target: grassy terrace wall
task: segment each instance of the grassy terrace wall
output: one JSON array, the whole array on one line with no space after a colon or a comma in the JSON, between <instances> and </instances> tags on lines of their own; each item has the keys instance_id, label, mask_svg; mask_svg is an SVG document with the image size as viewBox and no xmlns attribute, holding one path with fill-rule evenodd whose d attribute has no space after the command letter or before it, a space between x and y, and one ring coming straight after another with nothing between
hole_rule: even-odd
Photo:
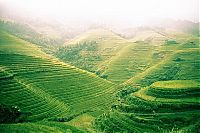
<instances>
[{"instance_id":1,"label":"grassy terrace wall","mask_svg":"<svg viewBox=\"0 0 200 133\"><path fill-rule=\"evenodd\" d=\"M165 88L162 88L162 92L160 94L160 88L156 93L154 89L153 91L154 93L150 93L153 86L155 89L158 83L156 83L149 87L142 89L127 96L126 98L122 99L120 103L113 106L113 110L108 112L109 113L104 114L97 118L95 122L96 126L99 130L103 130L107 132L119 131L120 132L173 132L171 131L178 132L199 132L199 122L200 114L199 112L200 108L199 97L189 96L194 94L199 95L199 87L197 83L193 81L175 80L177 81L169 81L177 84L181 84L182 86L181 88L176 87L170 88L166 88L166 80L162 83L160 80L159 84L164 84ZM194 83L193 86L188 87L186 83L190 83ZM196 92L190 92L189 90L194 89L195 87ZM185 94L185 90L188 90L187 96ZM163 93L164 95L168 94L168 97L163 97ZM184 95L181 98L180 94ZM180 82L184 82L182 85ZM177 95L177 97L174 96Z\"/></svg>"}]
</instances>

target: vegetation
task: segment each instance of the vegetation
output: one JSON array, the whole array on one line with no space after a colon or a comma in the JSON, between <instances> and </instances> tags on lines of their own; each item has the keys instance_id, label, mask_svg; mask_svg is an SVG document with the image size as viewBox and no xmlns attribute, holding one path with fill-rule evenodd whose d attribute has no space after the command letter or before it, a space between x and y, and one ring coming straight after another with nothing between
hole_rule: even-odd
<instances>
[{"instance_id":1,"label":"vegetation","mask_svg":"<svg viewBox=\"0 0 200 133\"><path fill-rule=\"evenodd\" d=\"M71 64L79 67L86 70L91 71L93 67L93 63L96 62L98 62L102 60L100 54L98 52L98 44L94 41L90 41L92 42L87 42L79 43L75 45L71 45L63 47L61 47L57 50L55 54L56 56L57 57L66 62L71 63Z\"/></svg>"},{"instance_id":2,"label":"vegetation","mask_svg":"<svg viewBox=\"0 0 200 133\"><path fill-rule=\"evenodd\" d=\"M31 43L39 45L42 49L44 51L51 54L54 50L55 45L59 45L63 43L63 41L58 39L48 37L36 32L36 31L31 28L27 25L26 24L22 24L14 22L0 20L0 29L9 33L15 36Z\"/></svg>"},{"instance_id":3,"label":"vegetation","mask_svg":"<svg viewBox=\"0 0 200 133\"><path fill-rule=\"evenodd\" d=\"M174 40L166 40L165 44L166 43L168 45L172 44L176 44L178 43Z\"/></svg>"},{"instance_id":4,"label":"vegetation","mask_svg":"<svg viewBox=\"0 0 200 133\"><path fill-rule=\"evenodd\" d=\"M73 65L79 68L92 72L97 73L98 76L105 78L109 76L110 75L104 74L102 74L106 68L106 63L104 62L109 62L109 58L110 59L116 55L120 50L122 48L128 45L127 41L111 31L110 31L99 29L95 30L92 30L72 40L66 42L63 46L59 47L57 51L54 53L54 57L55 56L63 61Z\"/></svg>"},{"instance_id":5,"label":"vegetation","mask_svg":"<svg viewBox=\"0 0 200 133\"><path fill-rule=\"evenodd\" d=\"M2 50L0 54L0 76L1 74L0 82L1 94L0 92L1 101L0 103L6 105L14 105L20 108L21 112L29 112L29 115L22 120L25 122L34 122L46 119L55 118L66 118L82 112L87 111L91 112L91 115L95 116L99 115L99 110L105 110L109 108L111 104L115 101L115 96L116 90L114 84L103 79L98 77L94 74L84 71L61 62L54 58L40 51L40 49L33 45L27 42L13 36L5 32L0 31L1 41L0 49ZM27 124L29 123L19 125L23 129L19 128L19 131L23 131L26 126L28 129L33 128L34 124ZM10 130L16 131L17 125L10 125ZM2 130L4 131L5 126L1 125ZM40 126L35 128L40 130Z\"/></svg>"},{"instance_id":6,"label":"vegetation","mask_svg":"<svg viewBox=\"0 0 200 133\"><path fill-rule=\"evenodd\" d=\"M7 123L11 122L9 123L13 122L17 122L17 119L20 117L21 113L20 109L16 106L14 106L8 107L4 105L0 105L0 123Z\"/></svg>"},{"instance_id":7,"label":"vegetation","mask_svg":"<svg viewBox=\"0 0 200 133\"><path fill-rule=\"evenodd\" d=\"M121 96L122 100L117 104L113 106L113 110L109 111L109 112L102 115L95 120L95 124L98 129L102 131L111 132L155 132L159 132L163 131L172 132L170 131L179 132L181 131L186 132L193 132L191 131L198 132L199 130L199 122L198 118L200 117L199 110L200 109L199 102L200 101L199 96L200 89L196 82L192 81L187 81L181 80L183 81L175 80L177 81L164 81L152 84L150 87L142 89L131 94L125 97ZM173 82L174 86L170 84L170 88L166 88L166 84L170 83ZM152 91L152 87L159 87ZM164 88L160 89L162 83ZM191 89L195 89L197 91L191 91ZM190 83L194 83L192 87Z\"/></svg>"},{"instance_id":8,"label":"vegetation","mask_svg":"<svg viewBox=\"0 0 200 133\"><path fill-rule=\"evenodd\" d=\"M102 30L92 30L74 39L67 42L61 46L55 46L52 55L48 55L40 50L44 49L43 44L50 44L55 42L42 42L38 36L25 28L21 27L15 28L16 24L1 22L0 41L0 125L0 132L104 132L108 133L119 132L125 132L129 133L136 132L200 132L200 91L199 80L200 74L199 38L195 36L185 34L161 32L150 29L144 30L132 39L127 40L112 31ZM29 38L24 37L27 33L31 34ZM34 36L39 43L34 44Z\"/></svg>"}]
</instances>

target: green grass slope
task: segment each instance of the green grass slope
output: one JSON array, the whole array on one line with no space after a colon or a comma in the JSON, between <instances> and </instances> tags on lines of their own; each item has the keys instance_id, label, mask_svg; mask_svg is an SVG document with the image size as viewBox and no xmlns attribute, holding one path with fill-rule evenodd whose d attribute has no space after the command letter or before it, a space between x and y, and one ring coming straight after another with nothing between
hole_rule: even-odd
<instances>
[{"instance_id":1,"label":"green grass slope","mask_svg":"<svg viewBox=\"0 0 200 133\"><path fill-rule=\"evenodd\" d=\"M61 47L55 55L59 58L76 66L90 71L95 72L99 75L105 77L109 80L116 83L121 83L130 78L134 76L148 68L163 58L168 51L160 50L161 45L166 42L164 41L169 38L167 34L157 32L152 30L144 31L139 34L132 40L127 40L120 37L119 35L107 30L97 29L99 30L93 30L89 31L82 35L70 41L65 43L66 47L65 48Z\"/></svg>"},{"instance_id":2,"label":"green grass slope","mask_svg":"<svg viewBox=\"0 0 200 133\"><path fill-rule=\"evenodd\" d=\"M0 132L6 132L4 133L10 132L14 133L25 132L41 132L45 133L54 132L58 132L75 133L86 133L86 131L73 127L72 126L57 122L50 122L40 121L42 122L29 123L25 123L9 124L0 124Z\"/></svg>"},{"instance_id":3,"label":"green grass slope","mask_svg":"<svg viewBox=\"0 0 200 133\"><path fill-rule=\"evenodd\" d=\"M86 131L82 130L77 128L63 123L57 122L49 122L42 121L38 122L26 123L8 124L1 124L0 127L0 132L4 132L6 133L13 132L11 133L26 132L36 132L47 133L52 132L56 133L60 132L71 133L86 133Z\"/></svg>"},{"instance_id":4,"label":"green grass slope","mask_svg":"<svg viewBox=\"0 0 200 133\"><path fill-rule=\"evenodd\" d=\"M111 59L100 66L99 67L99 71L103 71L104 76L105 75L108 75L108 80L109 80L116 83L122 83L130 78L135 76L139 73L143 72L144 71L151 66L161 60L166 56L167 52L163 51L159 51L159 45L157 49L152 43L143 41L139 41L134 43L129 43L129 45L120 50L116 56L112 58Z\"/></svg>"},{"instance_id":5,"label":"green grass slope","mask_svg":"<svg viewBox=\"0 0 200 133\"><path fill-rule=\"evenodd\" d=\"M64 61L74 65L75 66L93 72L97 70L100 64L102 64L106 61L113 57L124 47L128 45L128 41L125 39L116 34L111 31L102 29L97 29L95 30L91 30L69 41L65 43L65 45L59 48L55 54L55 56L59 58Z\"/></svg>"},{"instance_id":6,"label":"green grass slope","mask_svg":"<svg viewBox=\"0 0 200 133\"><path fill-rule=\"evenodd\" d=\"M118 94L118 103L112 104L112 109L99 117L95 121L95 126L99 131L112 132L183 132L199 132L200 123L199 119L200 117L199 88L200 80L199 82L200 73L199 71L200 67L199 40L195 37L178 34L173 34L178 43L174 43L174 41L167 41L159 46L157 46L158 50L153 51L158 56L164 57L159 60L154 60L152 65L142 71L141 71L120 85L120 87L124 87ZM144 52L144 56L149 54Z\"/></svg>"},{"instance_id":7,"label":"green grass slope","mask_svg":"<svg viewBox=\"0 0 200 133\"><path fill-rule=\"evenodd\" d=\"M108 60L107 60L98 66L98 70L103 74L101 75L106 75L108 80L120 84L124 82L126 82L126 80L131 81L131 79L140 80L139 74L140 75L147 73L150 70L154 68L158 68L157 65L165 63L163 62L168 62L167 58L168 59L174 54L179 51L180 52L186 51L195 50L195 48L197 53L198 52L199 44L199 38L195 36L185 34L172 31L163 32L158 30L148 29L150 30L143 30L138 32L133 39L129 40L129 41L128 45L124 47L113 57ZM197 59L198 57L194 58Z\"/></svg>"},{"instance_id":8,"label":"green grass slope","mask_svg":"<svg viewBox=\"0 0 200 133\"><path fill-rule=\"evenodd\" d=\"M51 53L57 45L60 45L64 43L62 39L60 39L55 36L49 36L42 34L41 33L34 30L30 25L31 24L19 23L12 20L5 20L0 18L0 29L9 33L10 34L27 41L31 43L36 44L42 48L42 50L48 53Z\"/></svg>"},{"instance_id":9,"label":"green grass slope","mask_svg":"<svg viewBox=\"0 0 200 133\"><path fill-rule=\"evenodd\" d=\"M2 30L0 32L1 41L0 39L0 49L1 47L0 51L1 53L5 52L3 53L22 54L26 55L35 56L46 57L47 55L42 52L41 52L40 48L30 43L18 38L13 36L14 35L9 34L6 32ZM33 51L35 52L32 52Z\"/></svg>"},{"instance_id":10,"label":"green grass slope","mask_svg":"<svg viewBox=\"0 0 200 133\"><path fill-rule=\"evenodd\" d=\"M22 112L28 114L28 116L22 120L25 121L36 121L44 119L58 120L63 119L67 121L85 112L88 112L95 116L109 108L109 107L115 99L114 95L116 90L114 84L96 76L96 75L79 69L61 62L54 58L40 51L40 49L34 45L13 36L5 32L1 31L0 34L0 94L1 99L0 102L2 104L9 105L18 106Z\"/></svg>"},{"instance_id":11,"label":"green grass slope","mask_svg":"<svg viewBox=\"0 0 200 133\"><path fill-rule=\"evenodd\" d=\"M170 52L170 51L163 49L163 45L169 37L163 33L159 33L155 31L151 30L143 30L145 31L138 32L134 38L134 39L129 40L129 45L121 49L116 56L110 59L109 62L104 62L104 64L98 68L101 70L103 70L100 68L104 68L103 74L107 75L109 80L116 83L122 83L132 77L134 77L138 74L144 71L165 58Z\"/></svg>"},{"instance_id":12,"label":"green grass slope","mask_svg":"<svg viewBox=\"0 0 200 133\"><path fill-rule=\"evenodd\" d=\"M200 73L199 70L199 62L200 64L199 55L199 43L196 38L197 37L193 38L188 37L184 40L180 39L182 41L178 44L163 44L165 45L160 48L160 50L168 52L167 56L144 71L124 82L124 85L131 85L137 87L143 87L148 86L157 81L167 80L186 79L190 80L191 79L195 80L199 80Z\"/></svg>"},{"instance_id":13,"label":"green grass slope","mask_svg":"<svg viewBox=\"0 0 200 133\"><path fill-rule=\"evenodd\" d=\"M199 89L200 89L199 85L200 85L199 83L192 80L171 80L169 81L160 81L153 83L150 87L146 87L141 89L137 92L135 92L135 95L142 98L142 99L155 101L164 102L177 102L188 103L192 102L196 103L200 103L200 99L199 97L200 93Z\"/></svg>"},{"instance_id":14,"label":"green grass slope","mask_svg":"<svg viewBox=\"0 0 200 133\"><path fill-rule=\"evenodd\" d=\"M99 130L103 130L107 132L168 132L199 132L200 104L199 105L200 98L199 100L200 90L199 83L195 81L191 80L171 80L169 81L160 81L155 83L148 87L143 88L125 97L120 100L119 104L113 105L113 110L107 113L102 115L98 118L97 118L95 122L96 126Z\"/></svg>"}]
</instances>

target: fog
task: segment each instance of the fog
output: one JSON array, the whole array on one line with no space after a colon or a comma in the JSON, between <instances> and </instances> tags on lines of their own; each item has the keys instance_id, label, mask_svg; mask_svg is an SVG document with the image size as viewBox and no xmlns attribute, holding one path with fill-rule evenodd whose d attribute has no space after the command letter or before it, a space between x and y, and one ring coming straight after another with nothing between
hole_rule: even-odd
<instances>
[{"instance_id":1,"label":"fog","mask_svg":"<svg viewBox=\"0 0 200 133\"><path fill-rule=\"evenodd\" d=\"M130 25L140 25L148 21L155 20L164 19L168 18L178 20L187 20L195 22L199 22L199 11L198 9L199 5L198 0L0 0L0 6L1 16L5 16L7 15L14 16L18 16L26 18L37 18L51 21L56 20L61 22L76 23L94 23L107 24Z\"/></svg>"}]
</instances>

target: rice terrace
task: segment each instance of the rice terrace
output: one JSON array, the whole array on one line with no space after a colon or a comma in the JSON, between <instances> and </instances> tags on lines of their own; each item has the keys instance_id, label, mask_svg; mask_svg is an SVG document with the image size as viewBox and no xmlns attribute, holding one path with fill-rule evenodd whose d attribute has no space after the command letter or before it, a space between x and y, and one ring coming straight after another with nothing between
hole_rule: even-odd
<instances>
[{"instance_id":1,"label":"rice terrace","mask_svg":"<svg viewBox=\"0 0 200 133\"><path fill-rule=\"evenodd\" d=\"M200 54L199 41L200 37L199 30L199 0L121 0L117 1L113 0L71 0L67 1L63 0L0 0L0 133L18 133L41 132L52 133L97 133L200 133Z\"/></svg>"}]
</instances>

